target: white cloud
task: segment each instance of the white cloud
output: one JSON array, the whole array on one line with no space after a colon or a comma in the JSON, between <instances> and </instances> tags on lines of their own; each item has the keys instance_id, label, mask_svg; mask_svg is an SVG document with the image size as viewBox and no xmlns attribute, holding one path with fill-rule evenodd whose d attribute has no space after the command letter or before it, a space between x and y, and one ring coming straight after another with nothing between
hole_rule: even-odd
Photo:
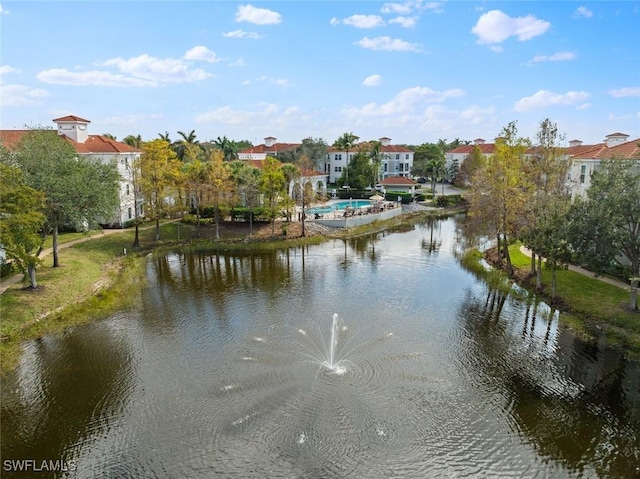
<instances>
[{"instance_id":1,"label":"white cloud","mask_svg":"<svg viewBox=\"0 0 640 479\"><path fill-rule=\"evenodd\" d=\"M382 50L387 51L406 51L421 52L422 48L417 44L413 44L400 39L393 39L387 36L371 38L365 37L357 42L354 43L363 48L378 51Z\"/></svg>"},{"instance_id":2,"label":"white cloud","mask_svg":"<svg viewBox=\"0 0 640 479\"><path fill-rule=\"evenodd\" d=\"M478 37L477 43L482 44L490 44L499 43L513 36L517 37L519 41L524 41L529 40L546 32L550 28L551 23L538 19L531 15L513 18L498 10L493 10L486 13L482 14L477 23L471 31Z\"/></svg>"},{"instance_id":3,"label":"white cloud","mask_svg":"<svg viewBox=\"0 0 640 479\"><path fill-rule=\"evenodd\" d=\"M235 62L229 63L229 66L234 67L246 66L244 65L246 64L244 58L240 57Z\"/></svg>"},{"instance_id":4,"label":"white cloud","mask_svg":"<svg viewBox=\"0 0 640 479\"><path fill-rule=\"evenodd\" d=\"M391 100L383 104L371 103L365 105L361 107L353 107L345 109L343 113L353 118L362 117L371 117L378 118L389 115L394 116L400 115L415 114L423 108L427 104L440 103L449 98L464 96L465 92L459 89L453 89L442 91L436 91L426 87L413 87L401 91Z\"/></svg>"},{"instance_id":5,"label":"white cloud","mask_svg":"<svg viewBox=\"0 0 640 479\"><path fill-rule=\"evenodd\" d=\"M576 9L576 10L572 15L573 18L590 18L593 16L593 12L588 9L587 7L581 6Z\"/></svg>"},{"instance_id":6,"label":"white cloud","mask_svg":"<svg viewBox=\"0 0 640 479\"><path fill-rule=\"evenodd\" d=\"M272 127L275 125L291 125L299 122L305 117L300 112L297 106L281 107L275 104L267 103L257 105L255 110L236 110L229 106L222 107L197 115L194 120L198 124L209 124L216 123L228 125L245 125L251 128L257 123L261 125L267 123Z\"/></svg>"},{"instance_id":7,"label":"white cloud","mask_svg":"<svg viewBox=\"0 0 640 479\"><path fill-rule=\"evenodd\" d=\"M627 97L640 97L640 87L626 87L618 89L612 89L607 92L611 96L616 98Z\"/></svg>"},{"instance_id":8,"label":"white cloud","mask_svg":"<svg viewBox=\"0 0 640 479\"><path fill-rule=\"evenodd\" d=\"M101 63L105 66L114 66L119 70L135 77L153 82L172 83L178 83L200 81L212 76L212 74L200 69L190 69L189 65L180 59L169 58L161 59L145 54L127 59L119 57L107 60Z\"/></svg>"},{"instance_id":9,"label":"white cloud","mask_svg":"<svg viewBox=\"0 0 640 479\"><path fill-rule=\"evenodd\" d=\"M194 47L186 52L183 58L187 60L206 61L204 62L213 63L221 60L217 58L216 53L203 46L199 45L199 46Z\"/></svg>"},{"instance_id":10,"label":"white cloud","mask_svg":"<svg viewBox=\"0 0 640 479\"><path fill-rule=\"evenodd\" d=\"M536 55L533 59L529 61L529 65L538 63L545 62L566 61L573 60L578 56L573 52L561 51L555 53L551 55Z\"/></svg>"},{"instance_id":11,"label":"white cloud","mask_svg":"<svg viewBox=\"0 0 640 479\"><path fill-rule=\"evenodd\" d=\"M255 32L249 32L239 29L221 34L227 38L240 38L259 39L263 36Z\"/></svg>"},{"instance_id":12,"label":"white cloud","mask_svg":"<svg viewBox=\"0 0 640 479\"><path fill-rule=\"evenodd\" d=\"M381 9L381 13L398 14L405 15L417 11L429 11L433 13L440 13L443 11L442 2L415 0L410 0L402 3L393 2L389 3L385 3Z\"/></svg>"},{"instance_id":13,"label":"white cloud","mask_svg":"<svg viewBox=\"0 0 640 479\"><path fill-rule=\"evenodd\" d=\"M362 85L367 86L377 86L382 84L382 76L378 74L374 74L366 78L365 79L362 83Z\"/></svg>"},{"instance_id":14,"label":"white cloud","mask_svg":"<svg viewBox=\"0 0 640 479\"><path fill-rule=\"evenodd\" d=\"M236 22L246 22L259 25L272 25L282 23L282 18L280 14L271 10L262 8L258 8L248 4L249 5L239 6L236 15Z\"/></svg>"},{"instance_id":15,"label":"white cloud","mask_svg":"<svg viewBox=\"0 0 640 479\"><path fill-rule=\"evenodd\" d=\"M398 24L403 27L405 28L409 28L415 26L417 21L416 17L397 16L399 17L397 17L389 20L389 23L394 24Z\"/></svg>"},{"instance_id":16,"label":"white cloud","mask_svg":"<svg viewBox=\"0 0 640 479\"><path fill-rule=\"evenodd\" d=\"M564 94L559 94L545 90L541 90L528 97L524 97L516 102L514 105L514 110L520 112L524 112L557 105L571 105L583 102L589 98L589 94L583 91L578 92L570 91Z\"/></svg>"},{"instance_id":17,"label":"white cloud","mask_svg":"<svg viewBox=\"0 0 640 479\"><path fill-rule=\"evenodd\" d=\"M24 85L12 84L7 85L0 85L0 105L4 107L9 106L23 106L39 104L41 99L48 96L48 92L43 89L32 88Z\"/></svg>"},{"instance_id":18,"label":"white cloud","mask_svg":"<svg viewBox=\"0 0 640 479\"><path fill-rule=\"evenodd\" d=\"M352 26L356 28L367 29L379 27L385 25L384 20L380 16L376 15L364 15L356 14L349 17L341 20L337 18L332 18L330 22L333 26L342 23L342 24Z\"/></svg>"},{"instance_id":19,"label":"white cloud","mask_svg":"<svg viewBox=\"0 0 640 479\"><path fill-rule=\"evenodd\" d=\"M19 73L19 70L8 65L4 65L0 66L0 76L5 75L11 73Z\"/></svg>"},{"instance_id":20,"label":"white cloud","mask_svg":"<svg viewBox=\"0 0 640 479\"><path fill-rule=\"evenodd\" d=\"M405 2L403 3L385 3L381 9L382 14L383 13L408 14L412 12L414 2Z\"/></svg>"},{"instance_id":21,"label":"white cloud","mask_svg":"<svg viewBox=\"0 0 640 479\"><path fill-rule=\"evenodd\" d=\"M109 72L103 71L72 72L64 68L44 70L36 75L37 79L46 83L79 86L95 86L118 87L154 87L158 85L158 82L139 78L130 77L119 74L114 74Z\"/></svg>"},{"instance_id":22,"label":"white cloud","mask_svg":"<svg viewBox=\"0 0 640 479\"><path fill-rule=\"evenodd\" d=\"M10 12L2 7L2 5L0 5L0 15L3 14L4 14L8 15Z\"/></svg>"}]
</instances>

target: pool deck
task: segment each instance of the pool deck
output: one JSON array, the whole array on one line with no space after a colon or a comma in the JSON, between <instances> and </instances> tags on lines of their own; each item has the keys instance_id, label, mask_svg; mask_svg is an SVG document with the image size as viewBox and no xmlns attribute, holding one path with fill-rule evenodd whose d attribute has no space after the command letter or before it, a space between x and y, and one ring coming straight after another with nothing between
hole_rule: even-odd
<instances>
[{"instance_id":1,"label":"pool deck","mask_svg":"<svg viewBox=\"0 0 640 479\"><path fill-rule=\"evenodd\" d=\"M368 206L357 208L348 208L344 210L337 210L314 217L312 215L307 219L322 225L337 228L349 228L372 223L376 221L383 221L398 216L402 213L402 207L396 203L392 202L384 202L377 205Z\"/></svg>"}]
</instances>

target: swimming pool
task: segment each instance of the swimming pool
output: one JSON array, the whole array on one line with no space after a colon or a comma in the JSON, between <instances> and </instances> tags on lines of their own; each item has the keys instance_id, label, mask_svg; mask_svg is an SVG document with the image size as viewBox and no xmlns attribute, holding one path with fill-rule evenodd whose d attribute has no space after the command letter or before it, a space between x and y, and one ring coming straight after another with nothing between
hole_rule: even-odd
<instances>
[{"instance_id":1,"label":"swimming pool","mask_svg":"<svg viewBox=\"0 0 640 479\"><path fill-rule=\"evenodd\" d=\"M316 207L308 209L307 212L309 214L326 214L335 211L339 210L343 210L347 207L359 208L366 206L371 206L371 202L368 200L343 200L321 207Z\"/></svg>"}]
</instances>

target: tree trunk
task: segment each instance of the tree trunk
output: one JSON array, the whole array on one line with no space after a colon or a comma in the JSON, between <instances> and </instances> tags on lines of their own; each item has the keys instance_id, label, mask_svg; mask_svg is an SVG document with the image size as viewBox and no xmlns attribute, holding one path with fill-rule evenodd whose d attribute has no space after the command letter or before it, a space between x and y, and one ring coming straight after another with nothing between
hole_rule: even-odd
<instances>
[{"instance_id":1,"label":"tree trunk","mask_svg":"<svg viewBox=\"0 0 640 479\"><path fill-rule=\"evenodd\" d=\"M36 268L35 264L29 264L27 268L28 268L28 274L30 285L30 287L34 289L37 288L36 272Z\"/></svg>"},{"instance_id":2,"label":"tree trunk","mask_svg":"<svg viewBox=\"0 0 640 479\"><path fill-rule=\"evenodd\" d=\"M541 275L542 271L542 258L539 254L538 256L538 265L536 273L536 288L539 290L543 289L542 288L542 279Z\"/></svg>"},{"instance_id":3,"label":"tree trunk","mask_svg":"<svg viewBox=\"0 0 640 479\"><path fill-rule=\"evenodd\" d=\"M135 234L134 241L132 247L135 248L139 248L140 244L139 239L139 226L137 218L135 221Z\"/></svg>"},{"instance_id":4,"label":"tree trunk","mask_svg":"<svg viewBox=\"0 0 640 479\"><path fill-rule=\"evenodd\" d=\"M196 226L196 237L199 238L200 238L200 209L199 204L200 203L196 204L196 217L197 221Z\"/></svg>"},{"instance_id":5,"label":"tree trunk","mask_svg":"<svg viewBox=\"0 0 640 479\"><path fill-rule=\"evenodd\" d=\"M215 218L215 239L218 240L219 240L220 236L219 235L219 208L217 207L216 206L214 214Z\"/></svg>"},{"instance_id":6,"label":"tree trunk","mask_svg":"<svg viewBox=\"0 0 640 479\"><path fill-rule=\"evenodd\" d=\"M497 234L497 248L496 246L497 255L498 265L502 266L502 254L501 243L500 234Z\"/></svg>"},{"instance_id":7,"label":"tree trunk","mask_svg":"<svg viewBox=\"0 0 640 479\"><path fill-rule=\"evenodd\" d=\"M58 243L58 225L56 224L53 228L53 241L52 245L53 257L53 267L59 267Z\"/></svg>"},{"instance_id":8,"label":"tree trunk","mask_svg":"<svg viewBox=\"0 0 640 479\"><path fill-rule=\"evenodd\" d=\"M638 296L638 278L634 277L631 282L630 295L629 306L631 310L637 310L638 308L638 304L637 300Z\"/></svg>"},{"instance_id":9,"label":"tree trunk","mask_svg":"<svg viewBox=\"0 0 640 479\"><path fill-rule=\"evenodd\" d=\"M159 216L156 216L155 223L155 241L158 242L160 241L160 229Z\"/></svg>"},{"instance_id":10,"label":"tree trunk","mask_svg":"<svg viewBox=\"0 0 640 479\"><path fill-rule=\"evenodd\" d=\"M533 250L531 256L531 267L530 274L532 274L532 275L536 273L536 254Z\"/></svg>"},{"instance_id":11,"label":"tree trunk","mask_svg":"<svg viewBox=\"0 0 640 479\"><path fill-rule=\"evenodd\" d=\"M250 228L250 232L249 236L252 237L253 229L253 211L254 210L250 209L249 214Z\"/></svg>"},{"instance_id":12,"label":"tree trunk","mask_svg":"<svg viewBox=\"0 0 640 479\"><path fill-rule=\"evenodd\" d=\"M508 248L508 239L506 234L503 234L503 241L504 255L506 260L507 266L507 273L511 276L513 276L514 272L513 267L511 261L510 254Z\"/></svg>"},{"instance_id":13,"label":"tree trunk","mask_svg":"<svg viewBox=\"0 0 640 479\"><path fill-rule=\"evenodd\" d=\"M556 289L557 283L556 278L557 268L553 267L555 268L552 268L552 285L551 289L552 299L555 299L556 295Z\"/></svg>"}]
</instances>

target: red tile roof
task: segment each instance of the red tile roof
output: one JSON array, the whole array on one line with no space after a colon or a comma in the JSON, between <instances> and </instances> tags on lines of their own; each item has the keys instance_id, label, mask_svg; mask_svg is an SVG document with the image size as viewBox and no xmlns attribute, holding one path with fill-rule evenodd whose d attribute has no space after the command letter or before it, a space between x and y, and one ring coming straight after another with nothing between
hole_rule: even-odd
<instances>
[{"instance_id":1,"label":"red tile roof","mask_svg":"<svg viewBox=\"0 0 640 479\"><path fill-rule=\"evenodd\" d=\"M611 159L613 158L640 159L640 138L634 140L619 144L609 148L604 142L596 145L583 145L579 147L568 148L568 154L574 159Z\"/></svg>"},{"instance_id":2,"label":"red tile roof","mask_svg":"<svg viewBox=\"0 0 640 479\"><path fill-rule=\"evenodd\" d=\"M417 185L418 183L411 179L406 177L388 177L386 178L380 182L380 184L385 185L405 185L409 186L413 185Z\"/></svg>"},{"instance_id":3,"label":"red tile roof","mask_svg":"<svg viewBox=\"0 0 640 479\"><path fill-rule=\"evenodd\" d=\"M486 155L493 154L495 149L495 144L491 143L484 143L480 144L475 144L463 145L453 149L447 151L446 154L470 154L475 146L480 149L481 153Z\"/></svg>"},{"instance_id":4,"label":"red tile roof","mask_svg":"<svg viewBox=\"0 0 640 479\"><path fill-rule=\"evenodd\" d=\"M69 115L64 117L58 118L53 120L53 122L81 122L90 123L90 121L79 117L74 115Z\"/></svg>"},{"instance_id":5,"label":"red tile roof","mask_svg":"<svg viewBox=\"0 0 640 479\"><path fill-rule=\"evenodd\" d=\"M278 143L274 143L273 145L268 147L264 144L262 144L242 149L243 150L238 151L238 154L264 154L273 153L275 154L279 151L286 151L294 149L300 146L302 144Z\"/></svg>"},{"instance_id":6,"label":"red tile roof","mask_svg":"<svg viewBox=\"0 0 640 479\"><path fill-rule=\"evenodd\" d=\"M142 151L121 142L115 141L101 135L90 135L84 143L79 143L65 136L62 137L71 144L77 152L82 154L117 153L133 153ZM20 141L30 130L0 130L0 140L6 148L10 150L15 149Z\"/></svg>"}]
</instances>

